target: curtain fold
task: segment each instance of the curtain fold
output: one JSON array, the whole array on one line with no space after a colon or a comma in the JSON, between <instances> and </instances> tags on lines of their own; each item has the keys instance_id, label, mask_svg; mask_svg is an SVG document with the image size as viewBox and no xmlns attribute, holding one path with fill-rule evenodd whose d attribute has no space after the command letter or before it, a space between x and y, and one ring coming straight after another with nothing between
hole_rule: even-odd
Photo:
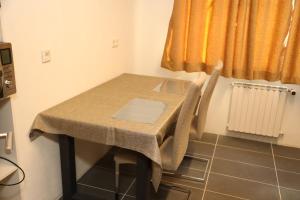
<instances>
[{"instance_id":1,"label":"curtain fold","mask_svg":"<svg viewBox=\"0 0 300 200\"><path fill-rule=\"evenodd\" d=\"M284 83L295 83L300 84L300 1L296 0L294 12L292 16L292 21L291 28L289 34L289 40L287 46L285 57L283 64L283 70L281 80Z\"/></svg>"},{"instance_id":2,"label":"curtain fold","mask_svg":"<svg viewBox=\"0 0 300 200\"><path fill-rule=\"evenodd\" d=\"M213 66L221 59L224 63L222 75L226 77L231 77L247 79L263 79L271 81L279 80L281 76L282 59L284 48L284 43L289 27L292 8L292 0L189 0L185 1L181 0L175 0L162 62L162 67L175 71L183 70L188 72L203 71L211 73Z\"/></svg>"},{"instance_id":3,"label":"curtain fold","mask_svg":"<svg viewBox=\"0 0 300 200\"><path fill-rule=\"evenodd\" d=\"M165 46L165 52L163 56L162 66L171 70L176 71L184 70L187 71L197 71L201 70L204 62L203 57L205 50L206 41L204 39L207 32L207 23L209 23L210 8L212 0L197 1L193 0L175 0L174 2L173 11L169 25L169 28L166 45Z\"/></svg>"}]
</instances>

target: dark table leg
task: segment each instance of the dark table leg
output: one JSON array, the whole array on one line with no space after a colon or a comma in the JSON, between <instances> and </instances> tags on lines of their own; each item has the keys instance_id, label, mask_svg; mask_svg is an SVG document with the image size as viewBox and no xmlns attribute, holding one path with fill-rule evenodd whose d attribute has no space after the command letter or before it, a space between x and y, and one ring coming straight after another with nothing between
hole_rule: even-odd
<instances>
[{"instance_id":1,"label":"dark table leg","mask_svg":"<svg viewBox=\"0 0 300 200\"><path fill-rule=\"evenodd\" d=\"M74 138L64 135L59 135L60 156L61 162L62 183L63 189L63 200L71 200L73 195L75 194L77 190L76 179L76 172L75 159Z\"/></svg>"},{"instance_id":2,"label":"dark table leg","mask_svg":"<svg viewBox=\"0 0 300 200\"><path fill-rule=\"evenodd\" d=\"M137 161L136 187L136 199L139 200L149 200L150 198L150 187L151 169L151 160L142 154L138 154Z\"/></svg>"}]
</instances>

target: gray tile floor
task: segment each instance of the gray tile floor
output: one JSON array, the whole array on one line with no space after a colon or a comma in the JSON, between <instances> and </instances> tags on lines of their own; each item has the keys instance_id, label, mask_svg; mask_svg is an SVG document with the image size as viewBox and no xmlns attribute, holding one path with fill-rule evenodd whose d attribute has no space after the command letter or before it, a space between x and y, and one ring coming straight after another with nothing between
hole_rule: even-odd
<instances>
[{"instance_id":1,"label":"gray tile floor","mask_svg":"<svg viewBox=\"0 0 300 200\"><path fill-rule=\"evenodd\" d=\"M212 134L205 134L201 141L194 142L190 142L188 150L188 154L200 157L208 158L211 160L208 172L206 175L208 177L206 183L201 183L179 178L164 176L161 186L157 194L152 192L151 199L160 200L242 200L300 200L300 149L293 148L235 138L226 136L219 136ZM87 193L91 194L91 199L100 199L107 200L114 199L114 170L113 157L112 152L103 158L78 181L78 190L83 193ZM135 200L135 189L134 166L121 166L120 188L121 192L120 199L125 200ZM204 174L205 164L193 159L185 159L178 171L192 175L201 176Z\"/></svg>"}]
</instances>

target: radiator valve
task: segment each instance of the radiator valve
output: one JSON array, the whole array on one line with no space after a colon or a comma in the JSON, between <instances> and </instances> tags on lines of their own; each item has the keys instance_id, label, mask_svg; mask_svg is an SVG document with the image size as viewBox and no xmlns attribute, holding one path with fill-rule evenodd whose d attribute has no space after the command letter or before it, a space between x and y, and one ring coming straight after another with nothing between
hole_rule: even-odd
<instances>
[{"instance_id":1,"label":"radiator valve","mask_svg":"<svg viewBox=\"0 0 300 200\"><path fill-rule=\"evenodd\" d=\"M288 92L290 92L292 95L296 95L296 91L293 89L289 89Z\"/></svg>"}]
</instances>

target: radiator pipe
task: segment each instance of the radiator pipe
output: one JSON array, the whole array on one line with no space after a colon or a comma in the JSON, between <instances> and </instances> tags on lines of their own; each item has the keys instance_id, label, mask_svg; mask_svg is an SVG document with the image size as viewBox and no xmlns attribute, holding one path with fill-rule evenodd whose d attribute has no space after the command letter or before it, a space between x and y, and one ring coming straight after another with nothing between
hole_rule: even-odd
<instances>
[{"instance_id":1,"label":"radiator pipe","mask_svg":"<svg viewBox=\"0 0 300 200\"><path fill-rule=\"evenodd\" d=\"M261 84L255 83L239 82L234 82L230 85L234 86L235 85L241 85L251 87L263 87L273 89L277 89L283 91L285 91L291 93L291 95L296 95L296 91L293 89L288 88L284 86L273 85Z\"/></svg>"}]
</instances>

